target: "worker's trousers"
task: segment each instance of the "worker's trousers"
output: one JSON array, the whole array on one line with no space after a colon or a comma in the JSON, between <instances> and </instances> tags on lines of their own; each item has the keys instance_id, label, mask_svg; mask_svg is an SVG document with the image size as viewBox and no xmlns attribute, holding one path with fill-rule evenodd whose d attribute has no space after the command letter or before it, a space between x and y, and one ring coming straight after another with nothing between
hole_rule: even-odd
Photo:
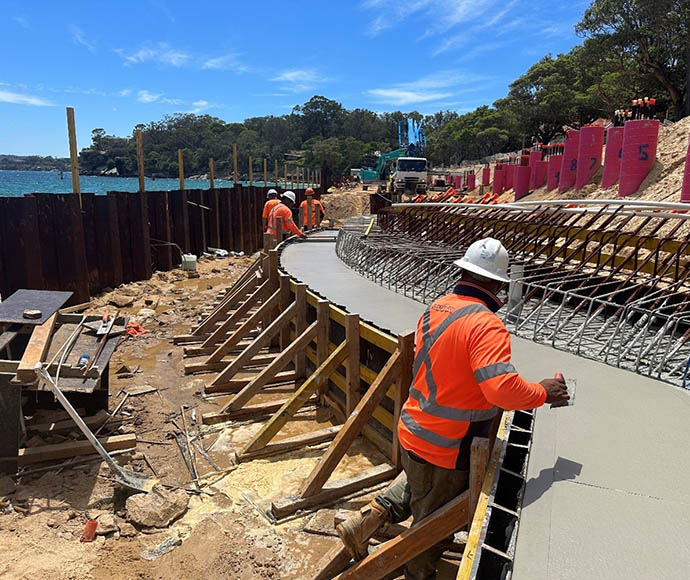
<instances>
[{"instance_id":1,"label":"worker's trousers","mask_svg":"<svg viewBox=\"0 0 690 580\"><path fill-rule=\"evenodd\" d=\"M376 501L386 509L393 523L399 523L413 516L413 523L418 522L468 489L469 471L451 470L435 466L411 455L402 448L402 464L404 471L384 493L377 497ZM413 559L405 567L405 580L436 580L436 568L444 549L436 545Z\"/></svg>"}]
</instances>

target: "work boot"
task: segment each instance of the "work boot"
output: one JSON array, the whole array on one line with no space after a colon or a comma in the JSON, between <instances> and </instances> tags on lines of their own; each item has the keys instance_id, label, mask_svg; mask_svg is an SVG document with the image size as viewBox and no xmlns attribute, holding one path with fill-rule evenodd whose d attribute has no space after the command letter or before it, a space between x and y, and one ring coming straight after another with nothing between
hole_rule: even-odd
<instances>
[{"instance_id":1,"label":"work boot","mask_svg":"<svg viewBox=\"0 0 690 580\"><path fill-rule=\"evenodd\" d=\"M357 561L361 560L368 555L368 544L371 537L386 524L390 522L387 510L374 500L373 500L353 516L337 525L336 530L345 547L353 558Z\"/></svg>"}]
</instances>

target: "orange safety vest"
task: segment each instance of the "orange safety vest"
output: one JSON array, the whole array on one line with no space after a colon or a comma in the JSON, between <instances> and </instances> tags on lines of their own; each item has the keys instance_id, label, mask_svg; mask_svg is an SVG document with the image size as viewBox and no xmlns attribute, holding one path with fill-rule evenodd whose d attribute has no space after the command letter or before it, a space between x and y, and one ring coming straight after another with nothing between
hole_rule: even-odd
<instances>
[{"instance_id":1,"label":"orange safety vest","mask_svg":"<svg viewBox=\"0 0 690 580\"><path fill-rule=\"evenodd\" d=\"M292 211L287 206L282 203L279 203L273 207L269 215L267 229L267 233L271 233L274 237L277 235L275 222L278 217L282 218L283 222L283 231L289 231L296 235L302 235L301 231L295 224L293 220Z\"/></svg>"},{"instance_id":2,"label":"orange safety vest","mask_svg":"<svg viewBox=\"0 0 690 580\"><path fill-rule=\"evenodd\" d=\"M266 201L263 209L262 218L265 219L269 219L270 213L273 208L281 203L279 199L270 199Z\"/></svg>"},{"instance_id":3,"label":"orange safety vest","mask_svg":"<svg viewBox=\"0 0 690 580\"><path fill-rule=\"evenodd\" d=\"M319 200L312 199L312 221L311 225L315 227L317 222L316 218L319 211L323 212L325 215L325 212L321 203ZM302 211L302 225L304 226L308 225L308 203L306 200L300 203L300 208Z\"/></svg>"},{"instance_id":4,"label":"orange safety vest","mask_svg":"<svg viewBox=\"0 0 690 580\"><path fill-rule=\"evenodd\" d=\"M488 436L492 420L501 409L526 409L541 406L546 398L546 391L540 384L524 381L511 363L510 335L501 321L486 305L491 303L497 310L500 305L495 297L476 284L462 281L453 292L435 301L419 320L416 338L416 349L413 371L413 381L408 398L403 406L398 427L398 437L402 447L434 465L449 469L469 469L469 450L473 436Z\"/></svg>"}]
</instances>

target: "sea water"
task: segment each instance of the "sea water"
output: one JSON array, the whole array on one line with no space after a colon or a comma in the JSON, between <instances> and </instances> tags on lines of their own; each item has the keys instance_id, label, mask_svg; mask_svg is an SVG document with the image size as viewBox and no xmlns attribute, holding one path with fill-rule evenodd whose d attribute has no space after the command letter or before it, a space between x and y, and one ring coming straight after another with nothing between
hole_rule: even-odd
<instances>
[{"instance_id":1,"label":"sea water","mask_svg":"<svg viewBox=\"0 0 690 580\"><path fill-rule=\"evenodd\" d=\"M71 172L64 172L62 179L58 171L32 171L0 170L0 196L21 196L27 193L72 193ZM80 176L80 188L82 192L104 194L109 191L129 191L134 192L139 190L138 177L118 177ZM145 188L150 191L179 190L179 178L145 178ZM187 179L185 183L185 189L208 189L210 185L209 180ZM233 186L233 181L215 179L215 186L220 188ZM253 185L260 186L264 184L260 181L255 181ZM247 187L249 182L240 182Z\"/></svg>"}]
</instances>

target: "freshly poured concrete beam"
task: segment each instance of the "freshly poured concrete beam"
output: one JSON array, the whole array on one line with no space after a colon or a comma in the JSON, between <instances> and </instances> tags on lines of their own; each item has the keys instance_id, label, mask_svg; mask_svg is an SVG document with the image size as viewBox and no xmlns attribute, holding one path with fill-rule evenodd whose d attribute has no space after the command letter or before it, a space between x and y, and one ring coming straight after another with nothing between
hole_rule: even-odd
<instances>
[{"instance_id":1,"label":"freshly poured concrete beam","mask_svg":"<svg viewBox=\"0 0 690 580\"><path fill-rule=\"evenodd\" d=\"M679 580L690 577L690 395L679 388L513 336L513 363L524 377L535 382L559 372L578 380L576 399L573 407L554 409L544 406L537 411L527 482L517 542L512 580L607 580L660 579ZM397 333L415 326L426 306L376 285L345 266L335 255L334 244L295 244L285 249L280 263L291 274L327 298L379 326Z\"/></svg>"},{"instance_id":2,"label":"freshly poured concrete beam","mask_svg":"<svg viewBox=\"0 0 690 580\"><path fill-rule=\"evenodd\" d=\"M360 275L342 263L335 253L335 243L295 243L286 247L281 255L281 266L295 278L308 285L309 288L326 297L332 302L346 308L349 312L359 314L362 319L369 321L396 334L415 329L416 324L426 307L422 304L384 288Z\"/></svg>"}]
</instances>

